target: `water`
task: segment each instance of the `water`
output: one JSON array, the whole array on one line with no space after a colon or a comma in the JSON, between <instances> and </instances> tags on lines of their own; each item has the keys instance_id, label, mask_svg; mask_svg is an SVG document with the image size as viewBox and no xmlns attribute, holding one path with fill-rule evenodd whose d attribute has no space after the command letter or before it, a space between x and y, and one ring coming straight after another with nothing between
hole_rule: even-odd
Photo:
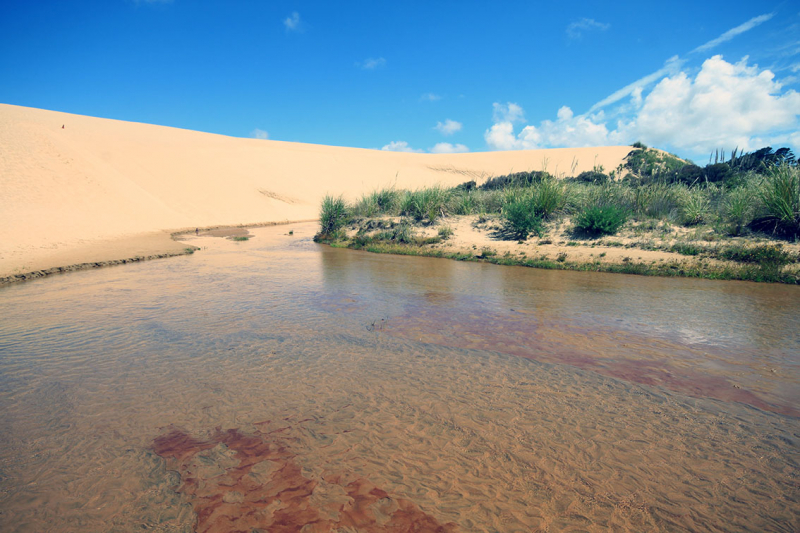
<instances>
[{"instance_id":1,"label":"water","mask_svg":"<svg viewBox=\"0 0 800 533\"><path fill-rule=\"evenodd\" d=\"M800 529L799 416L800 292L797 287L548 271L336 250L311 243L313 224L256 229L254 239L240 243L209 237L191 240L205 249L191 256L59 276L0 289L0 530L5 531L327 531L672 531L795 531Z\"/></svg>"}]
</instances>

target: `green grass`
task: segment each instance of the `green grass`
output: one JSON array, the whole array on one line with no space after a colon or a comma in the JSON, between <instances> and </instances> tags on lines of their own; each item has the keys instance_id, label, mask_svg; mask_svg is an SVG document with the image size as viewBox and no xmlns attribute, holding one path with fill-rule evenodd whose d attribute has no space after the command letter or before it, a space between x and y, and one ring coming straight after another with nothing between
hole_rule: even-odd
<instances>
[{"instance_id":1,"label":"green grass","mask_svg":"<svg viewBox=\"0 0 800 533\"><path fill-rule=\"evenodd\" d=\"M334 235L344 227L350 217L348 207L342 196L334 197L327 194L323 199L321 206L320 217L320 235L329 237Z\"/></svg>"},{"instance_id":2,"label":"green grass","mask_svg":"<svg viewBox=\"0 0 800 533\"><path fill-rule=\"evenodd\" d=\"M238 242L248 241L250 237L248 236L234 236L233 235L232 240Z\"/></svg>"},{"instance_id":3,"label":"green grass","mask_svg":"<svg viewBox=\"0 0 800 533\"><path fill-rule=\"evenodd\" d=\"M627 220L628 215L625 209L614 205L597 205L585 209L578 213L575 219L575 226L578 231L591 235L597 236L604 235L615 235Z\"/></svg>"},{"instance_id":4,"label":"green grass","mask_svg":"<svg viewBox=\"0 0 800 533\"><path fill-rule=\"evenodd\" d=\"M543 214L537 210L536 201L532 196L521 197L508 203L505 207L502 214L505 229L514 240L525 240L532 233L542 236L544 233L543 218Z\"/></svg>"},{"instance_id":5,"label":"green grass","mask_svg":"<svg viewBox=\"0 0 800 533\"><path fill-rule=\"evenodd\" d=\"M503 226L497 237L523 241L533 234L540 235L539 245L550 240L541 238L549 228L559 231L567 223L576 229L568 239L583 240L581 233L590 236L612 235L624 230L624 238L635 237L637 241L624 247L666 251L694 257L723 260L749 272L730 279L750 279L779 276L785 265L754 249L754 241L800 240L800 177L797 164L788 149L780 149L782 166L763 163L754 170L743 163L756 157L742 154L701 167L666 153L641 146L630 152L623 165L606 175L601 167L573 178L557 179L545 172L520 172L496 177L483 184L471 182L452 188L436 185L411 191L392 187L376 190L349 204L341 197L325 196L320 209L320 230L314 240L334 243L342 241L365 249L374 246L415 246L441 242L452 237L452 228L438 224L441 218L453 215L477 215L476 226L484 230L501 220ZM437 226L437 237L420 237L415 235L413 223ZM724 243L732 243L731 236L742 236L735 240L748 244L742 252L730 251ZM346 238L345 229L349 224L359 232L351 241ZM594 241L596 245L623 246L619 241ZM539 258L559 265L571 263L565 257L562 261ZM630 266L636 262L628 261L626 269L642 268ZM668 275L675 269L658 269ZM693 228L687 233L679 227Z\"/></svg>"},{"instance_id":6,"label":"green grass","mask_svg":"<svg viewBox=\"0 0 800 533\"><path fill-rule=\"evenodd\" d=\"M767 174L763 184L759 191L759 196L763 204L766 214L761 221L772 222L774 226L774 232L794 238L800 237L800 168L785 164L772 168Z\"/></svg>"}]
</instances>

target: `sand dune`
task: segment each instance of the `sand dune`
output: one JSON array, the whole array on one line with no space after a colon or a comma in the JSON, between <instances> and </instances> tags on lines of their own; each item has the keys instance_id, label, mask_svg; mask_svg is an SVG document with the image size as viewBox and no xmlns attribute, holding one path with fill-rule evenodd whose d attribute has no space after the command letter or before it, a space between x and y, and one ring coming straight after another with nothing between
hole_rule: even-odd
<instances>
[{"instance_id":1,"label":"sand dune","mask_svg":"<svg viewBox=\"0 0 800 533\"><path fill-rule=\"evenodd\" d=\"M317 216L320 199L328 192L353 198L381 186L395 185L404 189L437 183L452 186L467 180L525 170L542 170L570 173L573 159L577 160L576 173L601 163L606 169L615 168L631 148L612 147L456 154L413 154L240 138L0 104L0 277L81 262L111 260L176 251L184 247L170 239L169 233L187 228L313 219Z\"/></svg>"}]
</instances>

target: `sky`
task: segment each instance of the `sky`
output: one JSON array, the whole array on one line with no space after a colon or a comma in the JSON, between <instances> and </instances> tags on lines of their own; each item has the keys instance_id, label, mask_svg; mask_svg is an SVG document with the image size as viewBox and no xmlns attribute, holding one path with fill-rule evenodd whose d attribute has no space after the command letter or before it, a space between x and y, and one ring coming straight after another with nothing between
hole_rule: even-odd
<instances>
[{"instance_id":1,"label":"sky","mask_svg":"<svg viewBox=\"0 0 800 533\"><path fill-rule=\"evenodd\" d=\"M800 2L722 2L504 2L440 1L436 2L181 0L6 0L0 10L0 102L4 103L244 137L378 149L428 152L481 151L628 144L639 141L703 163L711 151L787 146L800 153Z\"/></svg>"}]
</instances>

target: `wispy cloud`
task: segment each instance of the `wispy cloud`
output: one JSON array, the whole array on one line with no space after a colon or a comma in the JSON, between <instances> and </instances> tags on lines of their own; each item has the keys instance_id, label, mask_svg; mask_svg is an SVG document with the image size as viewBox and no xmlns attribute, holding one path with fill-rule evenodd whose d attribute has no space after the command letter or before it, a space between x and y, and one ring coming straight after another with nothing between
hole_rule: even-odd
<instances>
[{"instance_id":1,"label":"wispy cloud","mask_svg":"<svg viewBox=\"0 0 800 533\"><path fill-rule=\"evenodd\" d=\"M269 139L269 136L267 131L257 128L255 128L250 134L252 138L265 140Z\"/></svg>"},{"instance_id":2,"label":"wispy cloud","mask_svg":"<svg viewBox=\"0 0 800 533\"><path fill-rule=\"evenodd\" d=\"M590 18L582 18L581 20L570 23L566 29L567 36L572 39L577 39L581 38L584 31L593 30L597 30L604 31L610 29L610 24L606 23L602 23Z\"/></svg>"},{"instance_id":3,"label":"wispy cloud","mask_svg":"<svg viewBox=\"0 0 800 533\"><path fill-rule=\"evenodd\" d=\"M368 58L362 61L355 64L362 69L367 70L374 70L378 68L382 67L386 65L386 60L382 57L377 58Z\"/></svg>"},{"instance_id":4,"label":"wispy cloud","mask_svg":"<svg viewBox=\"0 0 800 533\"><path fill-rule=\"evenodd\" d=\"M725 32L718 37L699 46L690 52L691 53L703 52L712 49L720 44L731 40L735 37L769 20L774 17L775 13L770 13L757 16L740 25Z\"/></svg>"},{"instance_id":5,"label":"wispy cloud","mask_svg":"<svg viewBox=\"0 0 800 533\"><path fill-rule=\"evenodd\" d=\"M459 122L447 118L444 122L437 122L435 129L441 133L446 136L451 135L461 130L463 125Z\"/></svg>"},{"instance_id":6,"label":"wispy cloud","mask_svg":"<svg viewBox=\"0 0 800 533\"><path fill-rule=\"evenodd\" d=\"M431 92L429 92L422 95L421 94L420 100L423 101L427 101L432 102L436 101L441 100L441 96Z\"/></svg>"},{"instance_id":7,"label":"wispy cloud","mask_svg":"<svg viewBox=\"0 0 800 533\"><path fill-rule=\"evenodd\" d=\"M282 21L287 31L299 31L301 28L301 21L299 13L295 11L289 16Z\"/></svg>"}]
</instances>

